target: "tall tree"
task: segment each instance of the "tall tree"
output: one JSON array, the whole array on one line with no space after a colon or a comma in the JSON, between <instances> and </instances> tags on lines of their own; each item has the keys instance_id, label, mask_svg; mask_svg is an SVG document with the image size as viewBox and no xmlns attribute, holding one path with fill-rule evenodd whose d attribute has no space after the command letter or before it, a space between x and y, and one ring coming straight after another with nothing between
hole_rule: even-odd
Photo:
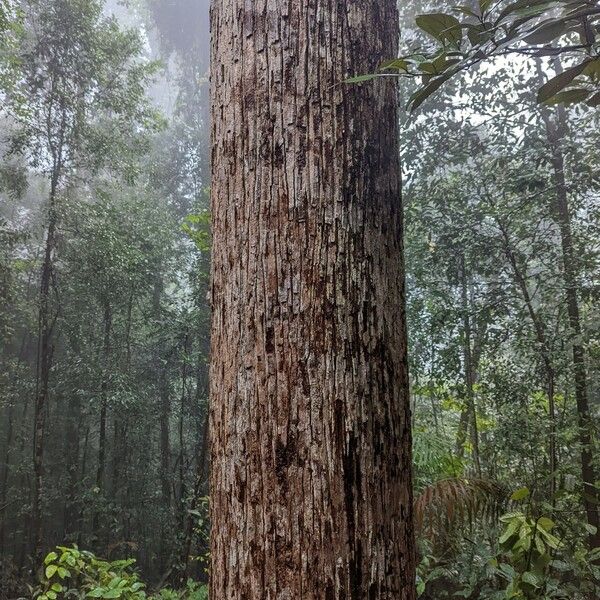
<instances>
[{"instance_id":1,"label":"tall tree","mask_svg":"<svg viewBox=\"0 0 600 600\"><path fill-rule=\"evenodd\" d=\"M37 370L34 409L33 442L33 482L32 523L35 548L40 551L42 543L42 508L44 489L44 455L51 376L55 346L54 333L59 311L57 299L55 263L60 233L61 201L77 169L93 169L110 162L122 149L127 153L135 129L140 123L149 124L151 112L146 105L144 86L153 68L138 59L142 43L136 32L121 30L113 19L103 17L101 3L91 0L53 0L46 2L33 1L28 4L20 47L15 52L20 70L18 82L7 87L8 113L18 125L19 135L15 136L12 145L31 159L32 166L40 170L48 180L44 238L39 283L37 347Z\"/></svg>"},{"instance_id":2,"label":"tall tree","mask_svg":"<svg viewBox=\"0 0 600 600\"><path fill-rule=\"evenodd\" d=\"M211 414L211 593L213 598L376 599L411 599L415 597L410 454L410 420L407 375L396 86L386 80L375 86L345 87L342 81L353 73L367 72L397 51L398 23L396 1L331 3L223 0L212 5L213 212Z\"/></svg>"},{"instance_id":3,"label":"tall tree","mask_svg":"<svg viewBox=\"0 0 600 600\"><path fill-rule=\"evenodd\" d=\"M579 302L579 288L577 278L577 259L572 230L572 220L568 197L568 187L565 171L565 158L563 150L564 139L568 132L567 114L564 106L556 106L553 113L545 107L540 110L551 152L550 160L555 190L552 214L557 224L561 243L564 290L567 312L572 335L572 357L575 393L581 449L581 475L583 487L583 502L590 527L589 543L592 548L600 548L600 514L598 508L599 497L596 482L596 471L594 461L594 428L588 399L586 362L585 351L581 341L582 331ZM559 62L555 60L554 65L557 75L563 72ZM538 62L538 77L542 79Z\"/></svg>"}]
</instances>

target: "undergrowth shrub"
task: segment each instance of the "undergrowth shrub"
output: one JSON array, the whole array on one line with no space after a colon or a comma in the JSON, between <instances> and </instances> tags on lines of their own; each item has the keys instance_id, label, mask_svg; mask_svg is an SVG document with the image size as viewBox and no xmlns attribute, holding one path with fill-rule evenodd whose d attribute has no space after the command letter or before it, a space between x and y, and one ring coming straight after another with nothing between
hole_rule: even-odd
<instances>
[{"instance_id":1,"label":"undergrowth shrub","mask_svg":"<svg viewBox=\"0 0 600 600\"><path fill-rule=\"evenodd\" d=\"M96 557L93 553L73 547L58 546L55 551L50 552L44 559L40 585L33 590L33 600L57 600L95 598L99 599L140 600L207 600L208 594L205 586L189 580L185 588L180 590L163 589L153 594L147 593L145 583L141 581L133 566L136 559L129 559L109 561Z\"/></svg>"}]
</instances>

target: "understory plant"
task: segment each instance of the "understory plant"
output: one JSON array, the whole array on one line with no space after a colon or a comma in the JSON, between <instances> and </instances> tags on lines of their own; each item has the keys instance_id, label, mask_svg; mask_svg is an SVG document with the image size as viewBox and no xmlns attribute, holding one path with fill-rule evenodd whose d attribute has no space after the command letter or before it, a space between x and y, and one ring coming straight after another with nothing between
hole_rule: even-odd
<instances>
[{"instance_id":1,"label":"understory plant","mask_svg":"<svg viewBox=\"0 0 600 600\"><path fill-rule=\"evenodd\" d=\"M32 590L33 600L62 600L68 598L82 599L86 598L132 600L206 600L208 596L206 586L190 580L182 590L163 589L154 594L147 593L145 583L141 581L133 567L135 559L127 559L110 561L99 558L89 551L81 550L75 546L71 547L59 546L45 557L39 586Z\"/></svg>"}]
</instances>

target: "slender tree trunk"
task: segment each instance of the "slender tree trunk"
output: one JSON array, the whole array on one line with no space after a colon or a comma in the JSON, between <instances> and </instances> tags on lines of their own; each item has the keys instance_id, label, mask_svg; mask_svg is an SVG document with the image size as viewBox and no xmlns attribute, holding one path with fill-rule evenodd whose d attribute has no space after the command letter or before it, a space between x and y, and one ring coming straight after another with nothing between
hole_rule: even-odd
<instances>
[{"instance_id":1,"label":"slender tree trunk","mask_svg":"<svg viewBox=\"0 0 600 600\"><path fill-rule=\"evenodd\" d=\"M396 55L399 34L396 0L329 2L220 0L212 4L213 217L211 411L211 598L233 600L411 600L416 597L412 514L410 413L407 372L396 83L388 78L357 87L342 84L350 74L371 72L387 57Z\"/></svg>"},{"instance_id":2,"label":"slender tree trunk","mask_svg":"<svg viewBox=\"0 0 600 600\"><path fill-rule=\"evenodd\" d=\"M566 134L568 126L564 107L560 106L554 110L555 120L551 119L549 111L543 107L541 112L547 136L552 151L551 160L555 190L555 194L553 210L560 234L562 255L566 306L572 337L572 357L575 393L581 450L581 468L583 487L583 502L589 524L595 529L595 533L590 533L589 540L591 548L600 548L600 531L599 496L596 486L596 477L593 454L594 450L594 430L587 393L585 352L580 340L582 331L580 317L576 271L576 262L571 225L571 218L568 200L564 159L561 142ZM560 65L555 64L559 73Z\"/></svg>"},{"instance_id":3,"label":"slender tree trunk","mask_svg":"<svg viewBox=\"0 0 600 600\"><path fill-rule=\"evenodd\" d=\"M165 365L163 365L159 377L160 409L160 447L161 481L161 488L163 507L170 509L171 501L171 472L169 423L170 419L170 396L169 383L167 377L167 370Z\"/></svg>"},{"instance_id":4,"label":"slender tree trunk","mask_svg":"<svg viewBox=\"0 0 600 600\"><path fill-rule=\"evenodd\" d=\"M0 474L0 556L4 556L5 546L5 531L8 520L3 511L7 511L7 496L11 459L13 435L13 405L11 401L7 410L7 418L5 436L5 449Z\"/></svg>"},{"instance_id":5,"label":"slender tree trunk","mask_svg":"<svg viewBox=\"0 0 600 600\"><path fill-rule=\"evenodd\" d=\"M158 395L159 433L159 445L160 461L159 474L162 508L166 511L161 523L159 543L159 571L164 572L166 554L165 550L166 546L167 534L172 529L171 516L171 491L172 477L171 470L170 413L171 409L170 388L168 377L168 365L170 352L166 352L162 345L154 349L155 354L156 390ZM157 326L159 328L162 320L162 310L161 305L164 288L162 270L161 266L154 281L153 300L153 311Z\"/></svg>"},{"instance_id":6,"label":"slender tree trunk","mask_svg":"<svg viewBox=\"0 0 600 600\"><path fill-rule=\"evenodd\" d=\"M83 440L83 445L81 467L80 481L85 481L87 470L90 426L89 428L89 424L86 428L85 434ZM78 519L80 524L77 531L77 545L81 546L82 539L84 534L83 529L85 504L81 503L79 507Z\"/></svg>"},{"instance_id":7,"label":"slender tree trunk","mask_svg":"<svg viewBox=\"0 0 600 600\"><path fill-rule=\"evenodd\" d=\"M184 539L180 559L181 568L180 577L180 582L184 584L190 574L190 562L193 539L194 527L198 520L194 513L199 506L206 478L208 449L209 443L209 412L207 407L203 421L199 419L197 457L193 488L186 519ZM201 353L200 351L196 373L195 407L200 410L202 396L206 394L206 387L203 383L205 372Z\"/></svg>"},{"instance_id":8,"label":"slender tree trunk","mask_svg":"<svg viewBox=\"0 0 600 600\"><path fill-rule=\"evenodd\" d=\"M435 345L433 331L433 324L431 330L431 340L430 373L428 385L430 401L436 436L440 434L438 414L437 399L435 389L434 376L435 378Z\"/></svg>"},{"instance_id":9,"label":"slender tree trunk","mask_svg":"<svg viewBox=\"0 0 600 600\"><path fill-rule=\"evenodd\" d=\"M59 169L55 168L51 176L48 215L48 224L41 272L38 317L38 338L36 394L34 411L33 452L33 474L34 478L32 510L32 527L34 539L34 545L33 552L34 560L38 561L43 551L43 529L42 500L44 489L44 446L49 394L49 381L52 362L52 354L53 350L52 341L53 319L51 313L51 295L53 263L53 256L56 243L57 214L56 209L56 200L58 189Z\"/></svg>"},{"instance_id":10,"label":"slender tree trunk","mask_svg":"<svg viewBox=\"0 0 600 600\"><path fill-rule=\"evenodd\" d=\"M479 435L477 421L477 414L475 397L474 393L475 375L475 368L472 353L472 336L467 274L465 264L465 258L461 255L461 266L460 264L462 314L463 324L463 352L464 372L467 403L466 409L468 429L470 433L470 439L472 448L473 460L477 476L481 478L481 468L479 446ZM461 448L464 444L464 438L462 441Z\"/></svg>"},{"instance_id":11,"label":"slender tree trunk","mask_svg":"<svg viewBox=\"0 0 600 600\"><path fill-rule=\"evenodd\" d=\"M79 482L80 468L79 461L80 439L80 432L83 427L81 409L81 402L79 394L75 393L70 396L66 428L64 453L68 476L68 485L66 494L64 511L65 529L65 538L70 539L80 527L80 523L78 518L79 512L77 505L77 491Z\"/></svg>"},{"instance_id":12,"label":"slender tree trunk","mask_svg":"<svg viewBox=\"0 0 600 600\"><path fill-rule=\"evenodd\" d=\"M105 484L106 458L107 423L108 401L108 393L110 374L111 331L112 327L112 311L110 303L107 299L104 304L104 312L103 321L104 329L103 352L103 368L101 386L101 404L99 428L98 458L96 476L96 486L98 490L98 494L102 496ZM93 533L99 537L99 529L101 525L99 521L99 514L97 510L94 515L93 528Z\"/></svg>"},{"instance_id":13,"label":"slender tree trunk","mask_svg":"<svg viewBox=\"0 0 600 600\"><path fill-rule=\"evenodd\" d=\"M511 266L516 284L520 292L533 325L539 352L545 372L549 405L549 443L548 450L551 476L550 483L551 493L553 502L556 489L556 470L557 466L556 449L556 434L555 395L555 372L551 349L546 332L547 328L539 313L535 310L532 298L528 288L526 278L514 252L508 231L504 223L497 219L498 226L501 230L504 252Z\"/></svg>"},{"instance_id":14,"label":"slender tree trunk","mask_svg":"<svg viewBox=\"0 0 600 600\"><path fill-rule=\"evenodd\" d=\"M184 432L185 415L187 394L187 388L188 366L187 362L188 356L188 350L189 336L187 332L184 337L182 354L183 356L181 370L181 390L178 428L179 446L179 455L178 459L179 467L179 526L182 532L185 526L185 509L186 487L185 477L186 465L186 458Z\"/></svg>"}]
</instances>

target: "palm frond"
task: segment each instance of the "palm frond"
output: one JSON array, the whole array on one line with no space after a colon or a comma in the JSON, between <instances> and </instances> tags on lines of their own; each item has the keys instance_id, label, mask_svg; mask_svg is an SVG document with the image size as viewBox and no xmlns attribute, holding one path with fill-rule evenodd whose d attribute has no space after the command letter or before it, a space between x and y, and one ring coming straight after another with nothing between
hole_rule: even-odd
<instances>
[{"instance_id":1,"label":"palm frond","mask_svg":"<svg viewBox=\"0 0 600 600\"><path fill-rule=\"evenodd\" d=\"M449 532L467 524L472 524L476 519L489 517L494 520L499 513L501 505L507 500L507 492L499 483L492 480L462 477L443 479L425 487L415 501L414 509L416 530L430 539L437 538L440 532Z\"/></svg>"}]
</instances>

